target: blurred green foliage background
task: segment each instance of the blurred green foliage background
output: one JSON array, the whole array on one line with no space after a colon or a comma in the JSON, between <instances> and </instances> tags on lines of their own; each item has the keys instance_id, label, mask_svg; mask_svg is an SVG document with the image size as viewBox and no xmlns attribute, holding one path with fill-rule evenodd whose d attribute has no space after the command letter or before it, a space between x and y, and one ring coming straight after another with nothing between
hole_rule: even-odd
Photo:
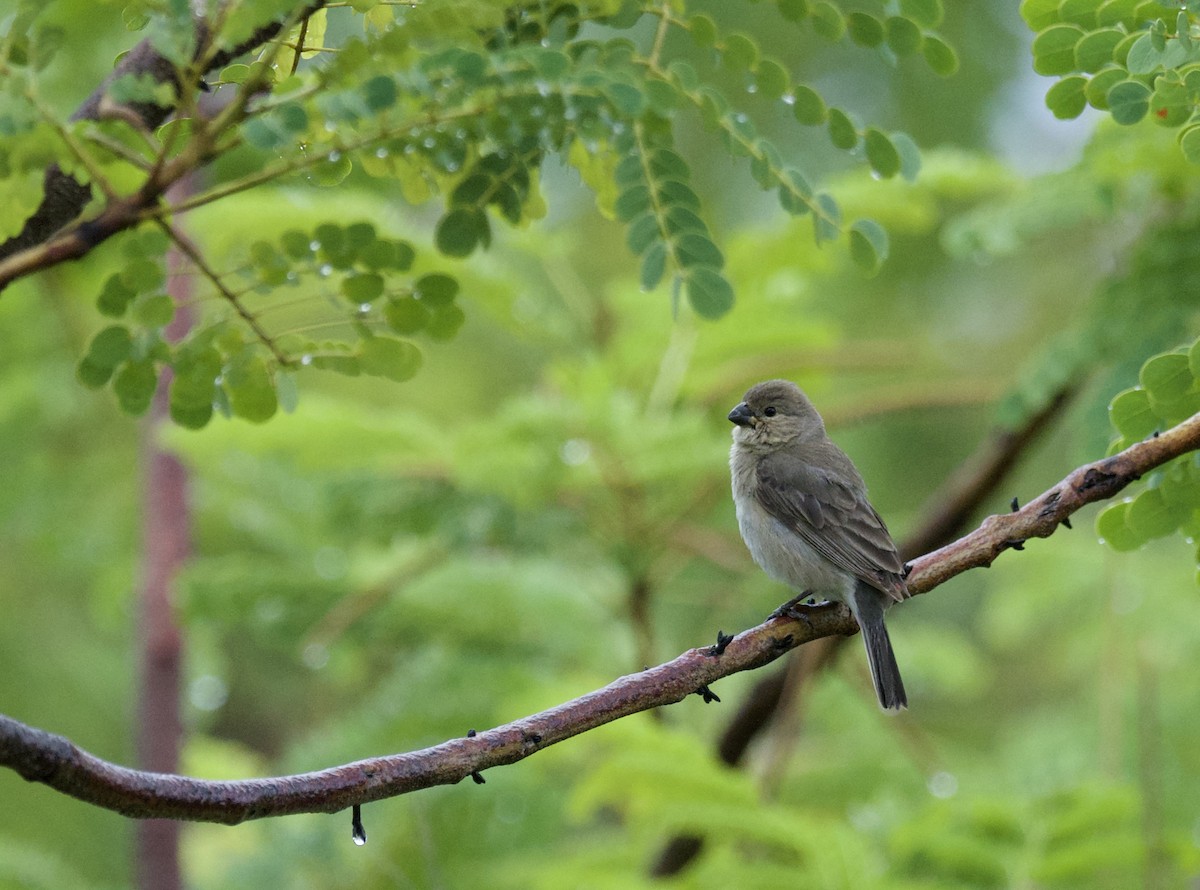
<instances>
[{"instance_id":1,"label":"blurred green foliage background","mask_svg":"<svg viewBox=\"0 0 1200 890\"><path fill-rule=\"evenodd\" d=\"M942 31L962 62L953 78L783 30L770 3L692 4L750 34L800 78L882 126L911 133L924 153L919 180L877 182L830 151L820 167L847 208L888 227L892 254L877 277L865 279L840 246L813 247L810 223L789 218L698 131L676 147L689 158L738 297L732 312L714 323L672 309L668 286L643 293L620 226L600 216L572 170L553 165L542 172L549 218L522 229L496 227L493 248L451 268L467 321L453 341L428 345L420 374L405 384L303 371L298 408L261 426L220 418L201 431L155 431L189 468L195 548L177 592L188 662L186 774L229 779L302 771L435 743L545 708L762 618L788 595L754 568L737 535L727 481L728 410L753 381L787 375L807 390L869 482L874 501L899 539L923 520L932 494L992 429L1017 425L1069 380L1078 392L978 516L1022 503L1105 450L1113 435L1106 408L1150 354L1192 342L1198 330L1200 180L1164 129L1053 122L1030 64L1030 35L1012 4L948 3ZM740 771L716 765L712 742L756 678L742 674L719 683L720 706L693 698L663 712L626 719L487 775L487 785L439 788L366 807L367 846L354 847L344 815L185 828L188 886L635 888L674 833L704 834L703 854L672 882L681 887L1075 888L1180 887L1200 876L1200 633L1193 547L1177 535L1119 555L1102 546L1083 516L1066 530L898 608L888 619L913 706L896 719L878 712L857 644L816 680L800 714L774 724ZM120 763L132 762L133 592L139 580L139 424L75 380L75 367L100 324L91 302L116 255L107 249L9 288L0 311L0 709ZM0 887L120 888L130 881L131 823L0 773ZM186 229L222 265L262 232L367 218L388 235L428 245L432 218L368 179L351 176L334 192L272 185L189 214ZM64 111L77 105L131 39L109 6L57 0L72 64L45 88ZM774 139L818 160L823 148L795 140L781 111Z\"/></svg>"}]
</instances>

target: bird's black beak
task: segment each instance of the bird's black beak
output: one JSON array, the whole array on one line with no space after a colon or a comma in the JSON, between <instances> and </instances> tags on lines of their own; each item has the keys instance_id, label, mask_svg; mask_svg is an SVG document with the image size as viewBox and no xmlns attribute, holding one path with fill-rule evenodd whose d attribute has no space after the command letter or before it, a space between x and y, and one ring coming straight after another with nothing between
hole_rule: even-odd
<instances>
[{"instance_id":1,"label":"bird's black beak","mask_svg":"<svg viewBox=\"0 0 1200 890\"><path fill-rule=\"evenodd\" d=\"M749 426L754 415L747 403L743 401L733 408L728 415L728 419L733 423L739 426Z\"/></svg>"}]
</instances>

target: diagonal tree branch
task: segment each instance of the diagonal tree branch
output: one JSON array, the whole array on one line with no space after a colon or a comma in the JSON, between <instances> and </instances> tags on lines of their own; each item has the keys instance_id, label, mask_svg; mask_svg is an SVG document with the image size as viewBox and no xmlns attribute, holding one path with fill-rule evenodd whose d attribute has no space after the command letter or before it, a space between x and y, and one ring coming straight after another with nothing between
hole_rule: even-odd
<instances>
[{"instance_id":1,"label":"diagonal tree branch","mask_svg":"<svg viewBox=\"0 0 1200 890\"><path fill-rule=\"evenodd\" d=\"M617 680L603 688L553 708L467 738L455 739L420 751L368 759L312 773L241 781L209 781L138 771L111 764L83 750L66 739L0 715L0 765L80 800L135 818L169 818L233 824L252 819L308 812L329 812L442 784L453 784L481 770L516 762L546 747L625 716L676 702L723 677L762 666L810 639L857 631L848 609L838 603L811 608L805 621L777 618L737 635L719 657L707 649L692 649L667 663ZM1033 537L1049 537L1063 521L1086 504L1111 498L1134 480L1178 456L1200 449L1200 413L1160 435L1139 443L1118 454L1081 467L1018 511L987 517L978 529L950 544L913 561L908 585L914 594L925 593L968 569L990 565L1001 553Z\"/></svg>"}]
</instances>

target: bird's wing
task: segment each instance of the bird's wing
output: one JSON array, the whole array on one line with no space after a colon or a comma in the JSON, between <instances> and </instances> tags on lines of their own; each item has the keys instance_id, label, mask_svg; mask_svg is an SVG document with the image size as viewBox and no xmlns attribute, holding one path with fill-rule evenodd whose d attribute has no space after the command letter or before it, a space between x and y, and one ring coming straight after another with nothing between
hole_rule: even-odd
<instances>
[{"instance_id":1,"label":"bird's wing","mask_svg":"<svg viewBox=\"0 0 1200 890\"><path fill-rule=\"evenodd\" d=\"M834 565L898 601L909 596L903 578L904 566L884 522L867 500L861 481L833 470L815 466L791 454L765 456L758 465L756 495L767 512L794 532L814 550Z\"/></svg>"}]
</instances>

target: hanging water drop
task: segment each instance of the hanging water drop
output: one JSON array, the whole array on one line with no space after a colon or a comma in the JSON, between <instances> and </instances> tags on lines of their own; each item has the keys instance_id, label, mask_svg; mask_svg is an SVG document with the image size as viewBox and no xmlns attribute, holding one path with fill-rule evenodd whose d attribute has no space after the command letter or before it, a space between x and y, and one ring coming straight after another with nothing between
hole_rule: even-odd
<instances>
[{"instance_id":1,"label":"hanging water drop","mask_svg":"<svg viewBox=\"0 0 1200 890\"><path fill-rule=\"evenodd\" d=\"M352 808L352 838L355 844L359 846L365 845L367 841L367 835L361 819L361 805L355 804Z\"/></svg>"}]
</instances>

